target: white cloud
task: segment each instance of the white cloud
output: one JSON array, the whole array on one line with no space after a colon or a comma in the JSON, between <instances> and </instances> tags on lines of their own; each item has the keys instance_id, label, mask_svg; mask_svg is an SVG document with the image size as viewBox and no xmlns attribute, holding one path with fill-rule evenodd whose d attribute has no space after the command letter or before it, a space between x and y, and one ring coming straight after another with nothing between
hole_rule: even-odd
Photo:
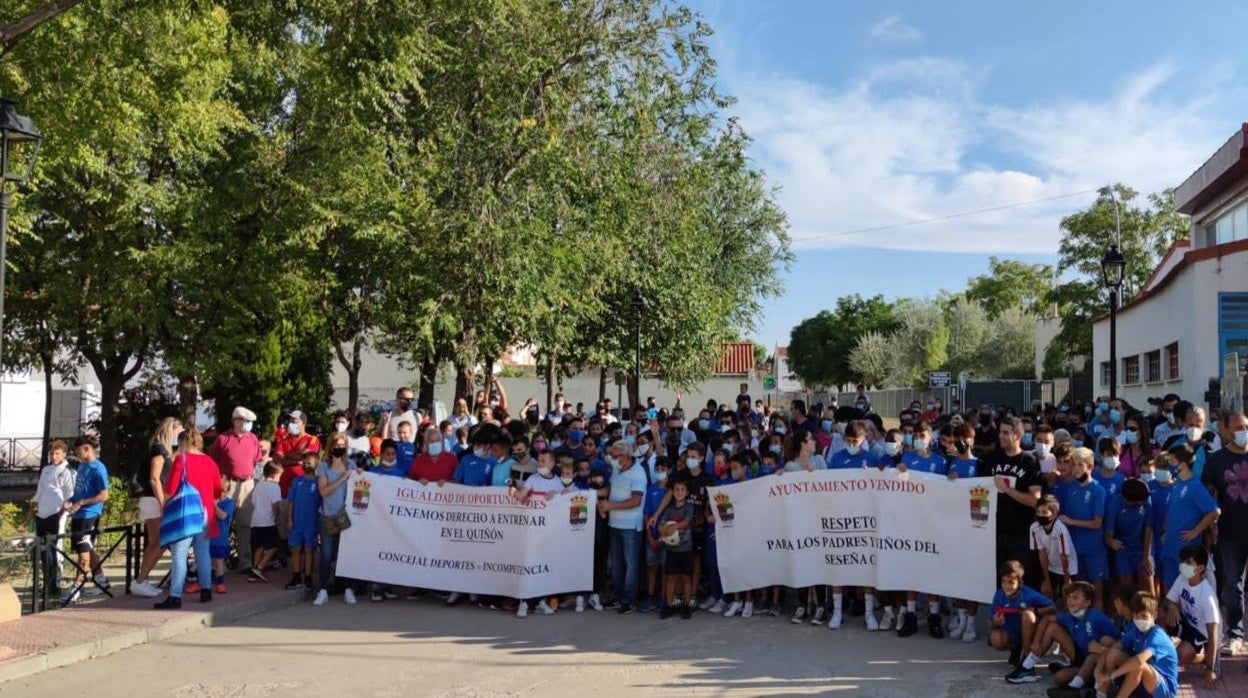
<instances>
[{"instance_id":1,"label":"white cloud","mask_svg":"<svg viewBox=\"0 0 1248 698\"><path fill-rule=\"evenodd\" d=\"M742 123L755 139L754 153L771 180L781 186L780 201L790 216L791 234L797 247L864 247L1005 254L1054 254L1060 237L1059 218L1087 206L1096 196L1092 193L977 215L884 230L843 233L1062 196L1120 180L1146 193L1177 185L1209 155L1235 126L1209 118L1206 99L1170 102L1160 96L1175 70L1163 64L1129 77L1103 100L1070 100L1019 107L983 103L977 94L984 72L950 59L929 58L900 61L877 67L837 91L794 79L753 80L735 86Z\"/></svg>"},{"instance_id":2,"label":"white cloud","mask_svg":"<svg viewBox=\"0 0 1248 698\"><path fill-rule=\"evenodd\" d=\"M897 42L912 42L921 41L925 38L923 32L916 27L905 22L900 15L890 15L880 20L868 28L868 36L872 38Z\"/></svg>"}]
</instances>

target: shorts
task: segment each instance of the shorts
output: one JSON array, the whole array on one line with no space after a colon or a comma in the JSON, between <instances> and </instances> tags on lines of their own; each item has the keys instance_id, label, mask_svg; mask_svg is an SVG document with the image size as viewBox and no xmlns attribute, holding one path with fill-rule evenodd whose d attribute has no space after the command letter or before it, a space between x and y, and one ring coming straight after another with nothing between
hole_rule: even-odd
<instances>
[{"instance_id":1,"label":"shorts","mask_svg":"<svg viewBox=\"0 0 1248 698\"><path fill-rule=\"evenodd\" d=\"M1005 614L1004 623L1001 628L1015 645L1021 645L1022 641L1022 618L1020 614L1012 614Z\"/></svg>"},{"instance_id":2,"label":"shorts","mask_svg":"<svg viewBox=\"0 0 1248 698\"><path fill-rule=\"evenodd\" d=\"M1093 583L1106 581L1109 577L1108 554L1103 550L1096 553L1078 553L1077 558L1079 571L1078 578Z\"/></svg>"},{"instance_id":3,"label":"shorts","mask_svg":"<svg viewBox=\"0 0 1248 698\"><path fill-rule=\"evenodd\" d=\"M268 549L274 549L278 547L279 543L278 531L276 526L264 526L250 528L250 545L253 550Z\"/></svg>"},{"instance_id":4,"label":"shorts","mask_svg":"<svg viewBox=\"0 0 1248 698\"><path fill-rule=\"evenodd\" d=\"M1062 590L1066 579L1062 573L1049 570L1048 576L1054 599L1060 599L1064 596Z\"/></svg>"},{"instance_id":5,"label":"shorts","mask_svg":"<svg viewBox=\"0 0 1248 698\"><path fill-rule=\"evenodd\" d=\"M1117 551L1114 557L1114 565L1116 577L1120 577L1134 576L1141 570L1143 561L1143 550L1130 551L1125 549Z\"/></svg>"},{"instance_id":6,"label":"shorts","mask_svg":"<svg viewBox=\"0 0 1248 698\"><path fill-rule=\"evenodd\" d=\"M319 525L315 522L295 522L295 525L290 531L288 535L288 543L290 547L315 548L318 544L318 531Z\"/></svg>"},{"instance_id":7,"label":"shorts","mask_svg":"<svg viewBox=\"0 0 1248 698\"><path fill-rule=\"evenodd\" d=\"M1197 653L1203 653L1208 643L1208 639L1187 622L1186 618L1181 617L1180 622L1179 639L1195 648Z\"/></svg>"},{"instance_id":8,"label":"shorts","mask_svg":"<svg viewBox=\"0 0 1248 698\"><path fill-rule=\"evenodd\" d=\"M1155 692L1150 694L1142 684L1136 687L1130 698L1176 698L1177 694L1160 676Z\"/></svg>"},{"instance_id":9,"label":"shorts","mask_svg":"<svg viewBox=\"0 0 1248 698\"><path fill-rule=\"evenodd\" d=\"M156 497L144 496L138 500L138 507L141 520L146 521L153 519L158 519L162 517L162 509Z\"/></svg>"},{"instance_id":10,"label":"shorts","mask_svg":"<svg viewBox=\"0 0 1248 698\"><path fill-rule=\"evenodd\" d=\"M661 544L656 548L646 544L645 549L646 566L651 567L658 567L664 564L667 554L667 548Z\"/></svg>"},{"instance_id":11,"label":"shorts","mask_svg":"<svg viewBox=\"0 0 1248 698\"><path fill-rule=\"evenodd\" d=\"M664 569L666 574L673 575L686 575L691 574L693 563L693 555L691 551L678 551L667 549L665 556Z\"/></svg>"},{"instance_id":12,"label":"shorts","mask_svg":"<svg viewBox=\"0 0 1248 698\"><path fill-rule=\"evenodd\" d=\"M691 552L700 556L706 549L707 533L705 529L701 531L695 531L691 533L692 547L692 551Z\"/></svg>"},{"instance_id":13,"label":"shorts","mask_svg":"<svg viewBox=\"0 0 1248 698\"><path fill-rule=\"evenodd\" d=\"M91 552L95 550L95 539L98 534L99 517L79 519L71 519L70 524L71 545L74 552L80 553Z\"/></svg>"},{"instance_id":14,"label":"shorts","mask_svg":"<svg viewBox=\"0 0 1248 698\"><path fill-rule=\"evenodd\" d=\"M215 560L218 559L225 560L229 558L230 550L228 544L224 546L210 545L210 557Z\"/></svg>"},{"instance_id":15,"label":"shorts","mask_svg":"<svg viewBox=\"0 0 1248 698\"><path fill-rule=\"evenodd\" d=\"M1180 564L1178 558L1161 557L1156 566L1156 575L1168 589L1179 578L1180 574L1179 568Z\"/></svg>"}]
</instances>

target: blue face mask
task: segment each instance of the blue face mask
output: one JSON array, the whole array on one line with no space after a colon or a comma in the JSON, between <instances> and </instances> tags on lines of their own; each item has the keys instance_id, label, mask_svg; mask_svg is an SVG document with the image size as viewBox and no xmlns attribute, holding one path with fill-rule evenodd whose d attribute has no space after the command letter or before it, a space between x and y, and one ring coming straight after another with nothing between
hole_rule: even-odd
<instances>
[{"instance_id":1,"label":"blue face mask","mask_svg":"<svg viewBox=\"0 0 1248 698\"><path fill-rule=\"evenodd\" d=\"M1075 448L1081 448L1084 444L1083 440L1077 439L1072 439L1072 446Z\"/></svg>"},{"instance_id":2,"label":"blue face mask","mask_svg":"<svg viewBox=\"0 0 1248 698\"><path fill-rule=\"evenodd\" d=\"M1118 424L1121 418L1121 413L1117 410L1110 410L1109 415L1109 419L1111 424Z\"/></svg>"},{"instance_id":3,"label":"blue face mask","mask_svg":"<svg viewBox=\"0 0 1248 698\"><path fill-rule=\"evenodd\" d=\"M913 434L904 434L903 438L903 442L906 447L914 447L914 438Z\"/></svg>"},{"instance_id":4,"label":"blue face mask","mask_svg":"<svg viewBox=\"0 0 1248 698\"><path fill-rule=\"evenodd\" d=\"M821 425L823 432L831 432L833 425L833 420L822 420Z\"/></svg>"},{"instance_id":5,"label":"blue face mask","mask_svg":"<svg viewBox=\"0 0 1248 698\"><path fill-rule=\"evenodd\" d=\"M1127 430L1124 434L1124 440L1127 445L1132 445L1136 444L1139 440L1139 435L1138 431Z\"/></svg>"},{"instance_id":6,"label":"blue face mask","mask_svg":"<svg viewBox=\"0 0 1248 698\"><path fill-rule=\"evenodd\" d=\"M1028 448L1032 446L1034 439L1033 432L1025 432L1022 438L1021 443L1024 448Z\"/></svg>"},{"instance_id":7,"label":"blue face mask","mask_svg":"<svg viewBox=\"0 0 1248 698\"><path fill-rule=\"evenodd\" d=\"M569 439L572 443L581 443L585 436L585 431L577 429L573 429L568 431L568 435Z\"/></svg>"},{"instance_id":8,"label":"blue face mask","mask_svg":"<svg viewBox=\"0 0 1248 698\"><path fill-rule=\"evenodd\" d=\"M711 426L711 423L709 419L699 419L699 428L702 430L709 430Z\"/></svg>"},{"instance_id":9,"label":"blue face mask","mask_svg":"<svg viewBox=\"0 0 1248 698\"><path fill-rule=\"evenodd\" d=\"M780 444L770 444L769 451L773 454L780 454L782 448Z\"/></svg>"}]
</instances>

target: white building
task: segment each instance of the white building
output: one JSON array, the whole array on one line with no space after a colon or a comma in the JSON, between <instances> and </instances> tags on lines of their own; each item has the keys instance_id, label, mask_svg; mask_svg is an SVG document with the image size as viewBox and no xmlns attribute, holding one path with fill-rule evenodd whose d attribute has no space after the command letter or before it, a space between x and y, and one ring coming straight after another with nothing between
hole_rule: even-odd
<instances>
[{"instance_id":1,"label":"white building","mask_svg":"<svg viewBox=\"0 0 1248 698\"><path fill-rule=\"evenodd\" d=\"M1125 302L1117 317L1118 395L1137 407L1147 407L1146 399L1172 393L1202 405L1211 379L1223 377L1223 356L1238 352L1241 368L1248 357L1248 124L1244 124L1213 156L1175 190L1175 203L1178 211L1191 217L1191 241L1181 239L1169 250L1136 296ZM1098 393L1109 393L1109 317L1098 317L1093 326L1094 361Z\"/></svg>"}]
</instances>

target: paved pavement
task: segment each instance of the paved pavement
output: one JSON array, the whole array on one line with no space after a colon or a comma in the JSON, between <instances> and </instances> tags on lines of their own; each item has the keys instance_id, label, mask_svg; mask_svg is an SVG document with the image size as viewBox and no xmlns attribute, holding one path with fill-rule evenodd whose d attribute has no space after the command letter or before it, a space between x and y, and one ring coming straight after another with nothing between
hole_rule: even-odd
<instances>
[{"instance_id":1,"label":"paved pavement","mask_svg":"<svg viewBox=\"0 0 1248 698\"><path fill-rule=\"evenodd\" d=\"M785 695L836 694L859 696L1044 696L1048 681L1016 688L1004 683L1005 657L983 646L917 636L903 640L890 633L791 625L786 618L725 619L701 615L687 621L677 618L661 621L652 615L560 611L556 616L523 619L470 607L444 608L433 599L347 606L337 596L324 608L302 604L240 619L225 627L213 627L0 685L0 694L27 696L75 695L210 698L245 696L459 696L528 695ZM1227 668L1236 678L1215 693L1188 691L1188 695L1248 695L1245 660L1241 659Z\"/></svg>"}]
</instances>

